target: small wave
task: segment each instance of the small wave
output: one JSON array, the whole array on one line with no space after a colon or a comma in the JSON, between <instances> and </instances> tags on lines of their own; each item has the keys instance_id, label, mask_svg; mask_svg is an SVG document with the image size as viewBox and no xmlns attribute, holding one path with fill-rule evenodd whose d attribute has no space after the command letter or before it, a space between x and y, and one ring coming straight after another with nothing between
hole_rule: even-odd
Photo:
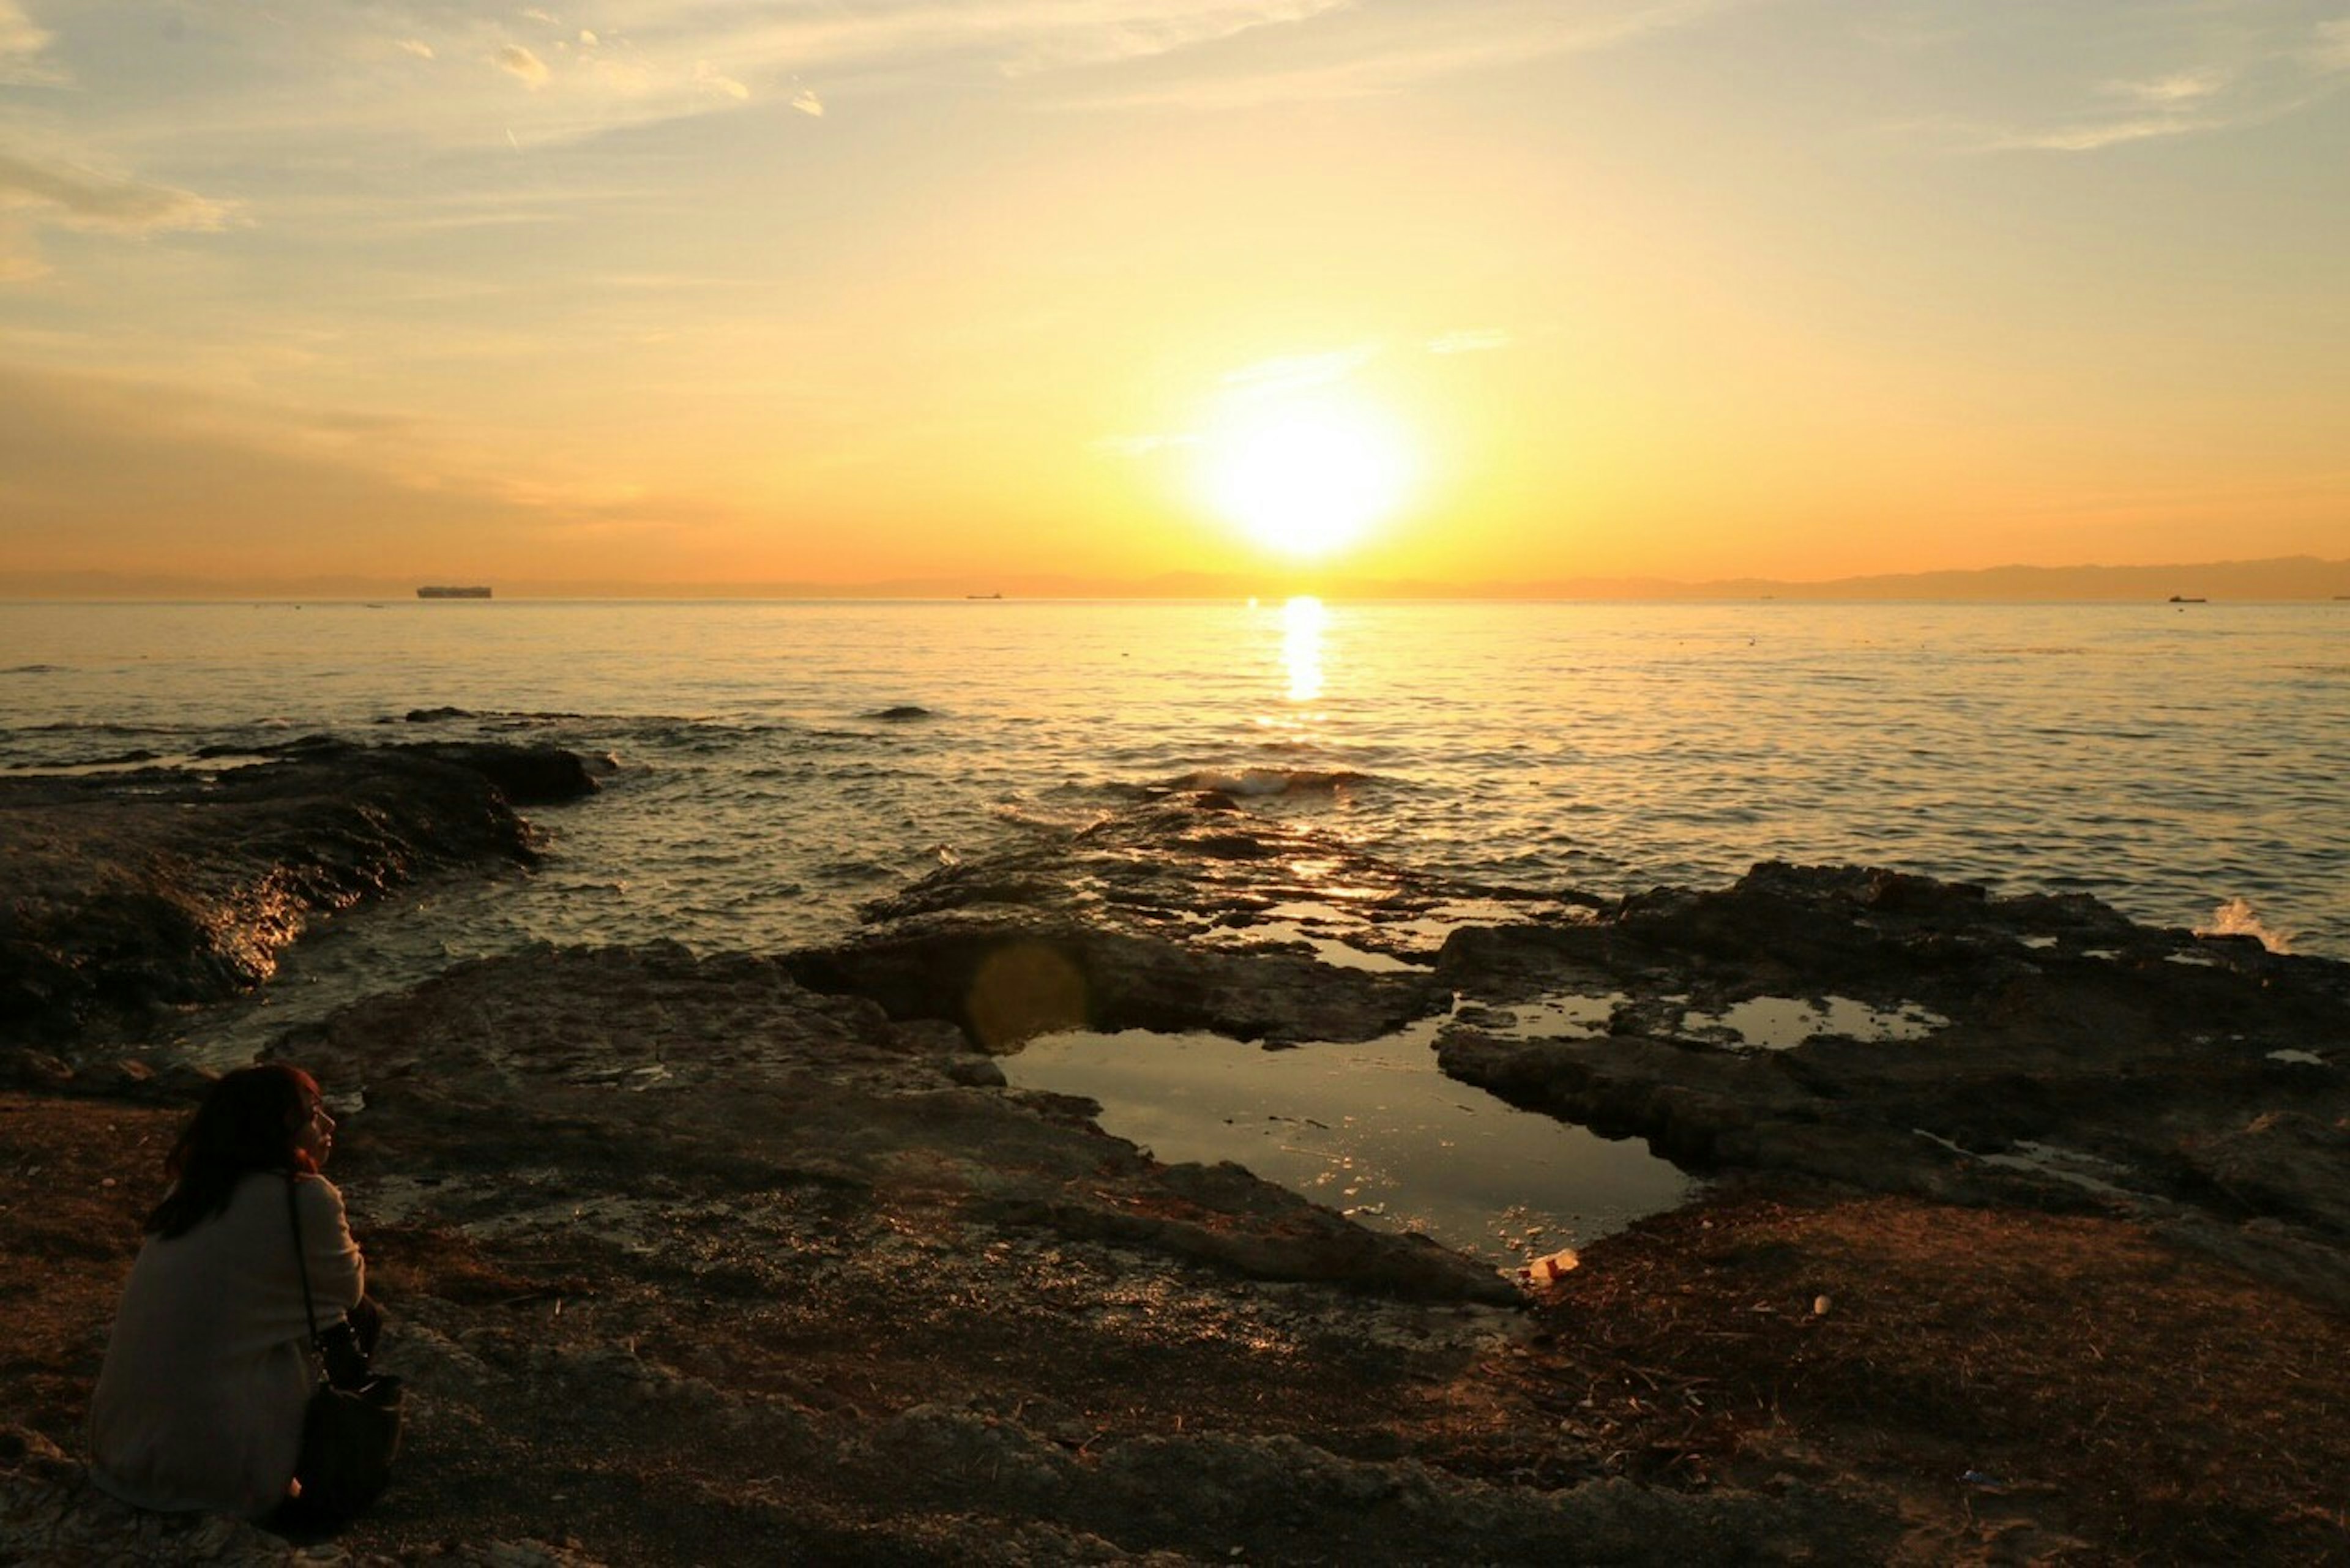
<instances>
[{"instance_id":1,"label":"small wave","mask_svg":"<svg viewBox=\"0 0 2350 1568\"><path fill-rule=\"evenodd\" d=\"M172 732L157 726L126 724L108 722L54 721L21 727L26 733L85 733L125 736L160 734Z\"/></svg>"},{"instance_id":2,"label":"small wave","mask_svg":"<svg viewBox=\"0 0 2350 1568\"><path fill-rule=\"evenodd\" d=\"M10 675L33 675L65 672L65 667L43 663L31 663L0 670L0 674Z\"/></svg>"},{"instance_id":3,"label":"small wave","mask_svg":"<svg viewBox=\"0 0 2350 1568\"><path fill-rule=\"evenodd\" d=\"M2258 939L2268 951L2278 953L2291 952L2292 933L2276 929L2266 925L2247 899L2237 896L2225 900L2216 907L2209 923L2194 927L2194 934L2200 936L2251 936Z\"/></svg>"},{"instance_id":4,"label":"small wave","mask_svg":"<svg viewBox=\"0 0 2350 1568\"><path fill-rule=\"evenodd\" d=\"M861 718L871 721L907 722L929 719L938 716L933 711L916 704L900 704L860 714Z\"/></svg>"},{"instance_id":5,"label":"small wave","mask_svg":"<svg viewBox=\"0 0 2350 1568\"><path fill-rule=\"evenodd\" d=\"M163 760L163 754L146 748L136 748L127 751L101 755L50 761L12 762L6 765L10 772L67 773L143 764Z\"/></svg>"},{"instance_id":6,"label":"small wave","mask_svg":"<svg viewBox=\"0 0 2350 1568\"><path fill-rule=\"evenodd\" d=\"M1252 767L1236 770L1202 768L1162 782L1157 788L1177 791L1211 791L1239 797L1265 797L1294 794L1335 793L1352 786L1374 782L1372 775L1348 770L1324 770Z\"/></svg>"}]
</instances>

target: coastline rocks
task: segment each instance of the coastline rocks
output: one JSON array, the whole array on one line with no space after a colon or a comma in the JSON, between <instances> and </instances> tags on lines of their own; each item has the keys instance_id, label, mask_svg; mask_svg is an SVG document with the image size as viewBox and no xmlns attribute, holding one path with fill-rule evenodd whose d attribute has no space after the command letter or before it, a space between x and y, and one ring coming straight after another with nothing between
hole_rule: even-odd
<instances>
[{"instance_id":1,"label":"coastline rocks","mask_svg":"<svg viewBox=\"0 0 2350 1568\"><path fill-rule=\"evenodd\" d=\"M1790 1169L1879 1190L2054 1208L2128 1206L2305 1228L2334 1245L2350 1241L2350 1083L2336 1065L2350 1047L2350 966L2268 952L2256 942L2140 928L2087 898L1991 898L1981 889L1887 872L1764 863L1727 890L1642 894L1595 924L1465 929L1448 940L1437 974L1470 1002L1439 1036L1444 1071L1511 1099L1620 1136L1640 1136L1686 1165Z\"/></svg>"},{"instance_id":2,"label":"coastline rocks","mask_svg":"<svg viewBox=\"0 0 2350 1568\"><path fill-rule=\"evenodd\" d=\"M1814 1559L1832 1542L1888 1538L1875 1505L1803 1490L1687 1496L1625 1485L1526 1485L1514 1467L1555 1440L1517 1427L1506 1347L1519 1332L1518 1292L1487 1267L1417 1238L1374 1234L1233 1166L1163 1166L1089 1124L1087 1103L969 1085L962 1067L988 1060L941 1022L894 1023L872 1002L804 990L782 961L663 947L546 950L461 964L406 994L370 999L284 1037L277 1053L317 1073L343 1122L335 1165L398 1332L388 1366L409 1374L417 1428L495 1434L540 1475L574 1449L656 1493L676 1560L720 1560L743 1550L823 1561L893 1562L935 1553L1012 1563L1149 1557L1415 1563L1446 1541L1496 1557L1743 1562ZM377 1548L401 1554L432 1535L433 1450L420 1442L410 1527L398 1489L367 1527ZM590 1539L603 1507L586 1476L563 1487ZM527 1499L501 1534L544 1533Z\"/></svg>"},{"instance_id":3,"label":"coastline rocks","mask_svg":"<svg viewBox=\"0 0 2350 1568\"><path fill-rule=\"evenodd\" d=\"M1075 832L1040 829L1034 839L942 867L900 891L860 909L866 925L885 931L914 918L993 919L1008 909L1059 918L1094 930L1159 938L1227 952L1287 952L1388 971L1428 967L1440 930L1467 918L1588 918L1607 902L1571 891L1534 891L1451 883L1358 850L1339 836L1244 809L1231 794L1207 789L1179 792L1156 787Z\"/></svg>"},{"instance_id":4,"label":"coastline rocks","mask_svg":"<svg viewBox=\"0 0 2350 1568\"><path fill-rule=\"evenodd\" d=\"M812 989L866 996L898 1018L939 1018L955 1024L982 1050L1006 1051L1038 1034L1064 1029L1181 1031L1206 1030L1272 1044L1375 1038L1439 1009L1440 997L1425 976L1338 969L1293 953L1239 953L1153 937L1127 935L1015 908L983 906L939 914L910 916L829 948L795 951L784 960L796 979Z\"/></svg>"},{"instance_id":5,"label":"coastline rocks","mask_svg":"<svg viewBox=\"0 0 2350 1568\"><path fill-rule=\"evenodd\" d=\"M804 991L782 963L742 954L702 959L671 947L557 950L461 964L410 993L356 1005L284 1038L276 1051L365 1105L348 1123L352 1158L382 1137L446 1178L514 1178L517 1167L559 1172L542 1179L604 1197L610 1185L728 1193L785 1180L847 1200L941 1213L937 1225L1008 1231L1139 1250L1258 1280L1327 1282L1403 1299L1514 1303L1515 1290L1483 1265L1417 1237L1376 1234L1235 1167L1164 1167L1090 1125L1089 1104L972 1085L973 1052L951 1029L894 1023L872 1002ZM482 1137L485 1127L528 1133L516 1140Z\"/></svg>"},{"instance_id":6,"label":"coastline rocks","mask_svg":"<svg viewBox=\"0 0 2350 1568\"><path fill-rule=\"evenodd\" d=\"M550 748L468 744L369 748L311 740L283 748L266 762L214 772L151 769L123 774L0 778L0 1044L66 1046L96 1023L136 1032L160 1010L219 1000L266 980L280 950L315 919L438 869L487 861L527 865L536 858L531 833L513 804L570 799L595 787L577 756Z\"/></svg>"}]
</instances>

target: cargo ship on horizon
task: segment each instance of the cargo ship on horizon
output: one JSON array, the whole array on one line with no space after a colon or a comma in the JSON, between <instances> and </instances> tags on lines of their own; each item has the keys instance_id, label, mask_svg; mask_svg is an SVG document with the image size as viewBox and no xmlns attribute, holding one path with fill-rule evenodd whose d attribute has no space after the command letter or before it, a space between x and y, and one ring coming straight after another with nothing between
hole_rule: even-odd
<instances>
[{"instance_id":1,"label":"cargo ship on horizon","mask_svg":"<svg viewBox=\"0 0 2350 1568\"><path fill-rule=\"evenodd\" d=\"M486 586L422 586L415 591L420 599L462 598L466 599L487 599L493 597L492 587Z\"/></svg>"}]
</instances>

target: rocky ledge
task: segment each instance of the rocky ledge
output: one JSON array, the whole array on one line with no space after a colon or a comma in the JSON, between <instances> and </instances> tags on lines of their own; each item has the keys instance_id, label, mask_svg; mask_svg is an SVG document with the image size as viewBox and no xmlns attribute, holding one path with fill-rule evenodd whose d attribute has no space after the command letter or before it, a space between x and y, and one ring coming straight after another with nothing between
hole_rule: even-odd
<instances>
[{"instance_id":1,"label":"rocky ledge","mask_svg":"<svg viewBox=\"0 0 2350 1568\"><path fill-rule=\"evenodd\" d=\"M1414 1237L1374 1234L1233 1167L1164 1166L1091 1125L1088 1104L1004 1089L993 1061L943 1024L892 1023L876 1004L805 991L778 961L657 949L554 950L463 964L408 994L367 1002L283 1041L283 1052L319 1074L344 1120L335 1164L397 1327L386 1364L410 1376L411 1436L398 1490L341 1544L359 1561L437 1561L452 1536L537 1562L1419 1562L1439 1557L1710 1563L1797 1560L1892 1529L1877 1509L1804 1485L1688 1493L1633 1486L1600 1451L1559 1452L1549 1419L1531 1418L1508 1358L1526 1326L1516 1290L1485 1266ZM68 1456L131 1235L130 1189L151 1189L152 1172L87 1179L134 1137L150 1160L169 1137L165 1112L54 1094L2 1104L11 1148L42 1146L59 1168L16 1170L0 1217L11 1257L45 1260L40 1277L0 1276L0 1291L30 1307L14 1469L0 1440L0 1554L271 1562L274 1545L252 1532L139 1520L93 1494Z\"/></svg>"},{"instance_id":2,"label":"rocky ledge","mask_svg":"<svg viewBox=\"0 0 2350 1568\"><path fill-rule=\"evenodd\" d=\"M2342 1306L2350 1297L2350 965L2268 951L2256 939L2141 928L2086 896L1992 898L1981 888L1884 871L1762 864L1729 889L1645 894L1592 922L1462 929L1446 942L1436 977L1466 1000L1439 1037L1443 1070L1507 1098L1617 1136L1635 1136L1691 1168L1788 1170L1872 1189L1970 1202L2131 1214Z\"/></svg>"},{"instance_id":3,"label":"rocky ledge","mask_svg":"<svg viewBox=\"0 0 2350 1568\"><path fill-rule=\"evenodd\" d=\"M438 869L484 862L530 862L536 856L531 831L514 806L574 798L596 787L583 759L556 748L478 743L359 747L320 739L213 760L236 765L0 779L0 1046L67 1044L95 1024L136 1032L160 1010L216 1001L265 981L280 950L317 919Z\"/></svg>"},{"instance_id":4,"label":"rocky ledge","mask_svg":"<svg viewBox=\"0 0 2350 1568\"><path fill-rule=\"evenodd\" d=\"M396 1326L386 1362L411 1379L410 1444L395 1491L345 1537L298 1560L372 1563L1655 1563L2350 1560L2350 1323L2342 1315L2345 967L2132 923L2089 899L2013 898L1879 871L1762 866L1730 888L1602 900L1487 892L1500 917L1371 971L1313 961L1297 895L1334 877L1410 926L1448 895L1203 800L1170 802L1015 863L954 867L875 911L869 927L819 952L697 956L679 948L538 950L473 963L281 1035L274 1050L319 1074L344 1125L335 1167ZM1050 1026L1205 1028L1299 1049L1434 1017L1446 1070L1553 1113L1638 1137L1720 1179L1700 1202L1586 1249L1581 1267L1536 1290L1414 1237L1374 1234L1233 1166L1168 1166L1097 1127L1091 1103L1007 1088L996 1059ZM291 1562L292 1548L241 1525L137 1518L93 1493L73 1454L110 1310L190 1081L140 1064L85 1069L0 1099L0 1307L13 1325L9 1392L0 1403L0 1557L33 1561Z\"/></svg>"},{"instance_id":5,"label":"rocky ledge","mask_svg":"<svg viewBox=\"0 0 2350 1568\"><path fill-rule=\"evenodd\" d=\"M2350 1293L2350 965L2270 950L2255 939L2141 927L2089 896L1996 898L1981 888L1882 870L1764 863L1724 889L1661 888L1617 901L1481 889L1486 923L1456 925L1435 952L1412 956L1393 932L1424 926L1442 898L1394 869L1199 795L1156 800L1069 839L947 869L869 910L869 924L846 942L787 961L804 983L877 1000L896 1017L943 1019L991 1051L1047 1028L1208 1030L1275 1045L1367 1038L1440 1013L1439 1064L1449 1075L1611 1137L1632 1137L1698 1172L1779 1171L1940 1200L2128 1214L2343 1306ZM1366 905L1322 927L1360 950L1385 915L1393 959L1378 972L1316 961L1269 911L1299 909L1301 861ZM1180 912L1214 910L1211 931L1184 931Z\"/></svg>"}]
</instances>

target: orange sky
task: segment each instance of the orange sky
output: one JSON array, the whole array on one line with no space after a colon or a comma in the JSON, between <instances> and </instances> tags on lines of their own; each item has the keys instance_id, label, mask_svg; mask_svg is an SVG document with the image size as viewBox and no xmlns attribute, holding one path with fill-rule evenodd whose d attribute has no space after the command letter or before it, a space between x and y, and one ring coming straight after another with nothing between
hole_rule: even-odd
<instances>
[{"instance_id":1,"label":"orange sky","mask_svg":"<svg viewBox=\"0 0 2350 1568\"><path fill-rule=\"evenodd\" d=\"M1918 0L1853 14L1741 0L1126 0L835 5L660 0L454 15L442 5L119 7L0 0L0 574L102 569L255 582L333 573L404 581L851 582L1053 573L1105 582L1273 567L1318 541L1329 570L1445 583L1619 576L1821 577L1942 567L2350 554L2350 22L2299 4L2013 7Z\"/></svg>"}]
</instances>

